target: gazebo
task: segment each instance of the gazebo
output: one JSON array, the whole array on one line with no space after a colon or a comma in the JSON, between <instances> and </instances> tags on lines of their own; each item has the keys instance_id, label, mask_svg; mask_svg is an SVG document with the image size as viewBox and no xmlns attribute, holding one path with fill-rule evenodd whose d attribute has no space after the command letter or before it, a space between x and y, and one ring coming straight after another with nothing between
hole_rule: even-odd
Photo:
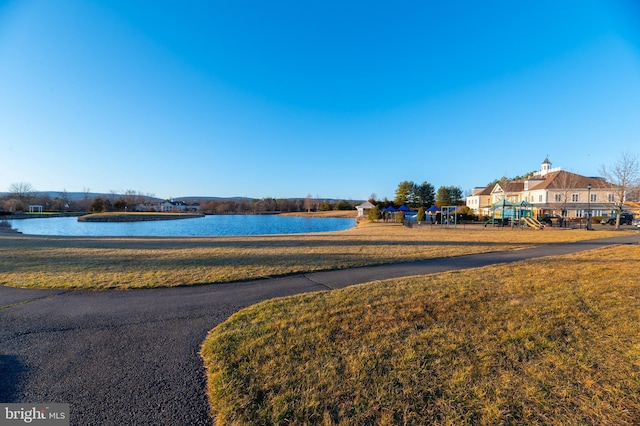
<instances>
[{"instance_id":1,"label":"gazebo","mask_svg":"<svg viewBox=\"0 0 640 426\"><path fill-rule=\"evenodd\" d=\"M356 205L357 212L357 216L360 217L364 217L368 215L369 210L370 210L376 207L371 203L372 202L367 201L363 203L357 206Z\"/></svg>"}]
</instances>

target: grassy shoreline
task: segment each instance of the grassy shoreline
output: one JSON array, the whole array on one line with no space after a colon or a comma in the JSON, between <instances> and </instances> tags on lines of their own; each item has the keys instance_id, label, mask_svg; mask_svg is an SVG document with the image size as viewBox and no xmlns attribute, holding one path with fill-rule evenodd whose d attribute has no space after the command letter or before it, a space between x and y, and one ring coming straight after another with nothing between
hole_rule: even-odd
<instances>
[{"instance_id":1,"label":"grassy shoreline","mask_svg":"<svg viewBox=\"0 0 640 426\"><path fill-rule=\"evenodd\" d=\"M432 229L428 227L408 229L400 225L371 224L341 232L250 237L147 238L75 237L53 237L0 234L0 284L18 287L80 289L125 289L207 284L254 279L291 274L460 255L522 248L542 244L550 244L621 235L621 231L601 230L589 232L574 230L540 231L486 228L468 229Z\"/></svg>"}]
</instances>

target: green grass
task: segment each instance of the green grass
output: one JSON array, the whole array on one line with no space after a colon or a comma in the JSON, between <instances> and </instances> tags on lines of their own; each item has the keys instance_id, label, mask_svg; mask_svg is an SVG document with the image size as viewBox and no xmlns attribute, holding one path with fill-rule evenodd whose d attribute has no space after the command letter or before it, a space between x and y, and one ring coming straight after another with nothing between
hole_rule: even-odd
<instances>
[{"instance_id":1,"label":"green grass","mask_svg":"<svg viewBox=\"0 0 640 426\"><path fill-rule=\"evenodd\" d=\"M390 225L377 226L372 225L341 232L298 235L285 235L235 238L137 238L43 237L0 233L0 285L24 287L79 289L141 288L218 283L324 270L339 269L370 265L522 248L542 244L552 244L622 235L633 231L618 232L608 229L589 232L578 230L546 230L542 231L490 228L468 229L408 228Z\"/></svg>"},{"instance_id":2,"label":"green grass","mask_svg":"<svg viewBox=\"0 0 640 426\"><path fill-rule=\"evenodd\" d=\"M640 246L617 246L574 255L433 275L376 282L336 291L303 295L269 301L244 309L210 332L201 350L208 373L208 393L217 424L423 425L491 425L506 424L627 425L640 424L640 282L636 271L640 270Z\"/></svg>"}]
</instances>

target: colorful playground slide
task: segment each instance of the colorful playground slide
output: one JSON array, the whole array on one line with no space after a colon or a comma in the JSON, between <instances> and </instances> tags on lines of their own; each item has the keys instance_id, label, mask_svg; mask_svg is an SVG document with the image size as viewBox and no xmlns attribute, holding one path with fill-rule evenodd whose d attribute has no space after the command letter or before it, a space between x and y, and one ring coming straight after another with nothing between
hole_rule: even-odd
<instances>
[{"instance_id":1,"label":"colorful playground slide","mask_svg":"<svg viewBox=\"0 0 640 426\"><path fill-rule=\"evenodd\" d=\"M536 219L532 217L523 217L524 222L530 227L534 228L535 229L543 229L544 225Z\"/></svg>"}]
</instances>

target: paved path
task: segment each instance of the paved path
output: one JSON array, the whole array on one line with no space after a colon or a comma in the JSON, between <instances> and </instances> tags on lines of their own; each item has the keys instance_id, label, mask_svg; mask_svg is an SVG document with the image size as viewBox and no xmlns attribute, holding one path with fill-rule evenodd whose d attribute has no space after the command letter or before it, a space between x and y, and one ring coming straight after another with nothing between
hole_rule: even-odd
<instances>
[{"instance_id":1,"label":"paved path","mask_svg":"<svg viewBox=\"0 0 640 426\"><path fill-rule=\"evenodd\" d=\"M379 279L431 273L575 252L617 243L639 244L639 235L542 247L530 249L308 274L256 281L193 287L118 291L74 291L34 290L0 287L0 402L42 403L47 402L71 403L72 425L211 425L205 391L204 369L199 355L200 346L208 331L240 309L265 299L307 292L338 288Z\"/></svg>"}]
</instances>

